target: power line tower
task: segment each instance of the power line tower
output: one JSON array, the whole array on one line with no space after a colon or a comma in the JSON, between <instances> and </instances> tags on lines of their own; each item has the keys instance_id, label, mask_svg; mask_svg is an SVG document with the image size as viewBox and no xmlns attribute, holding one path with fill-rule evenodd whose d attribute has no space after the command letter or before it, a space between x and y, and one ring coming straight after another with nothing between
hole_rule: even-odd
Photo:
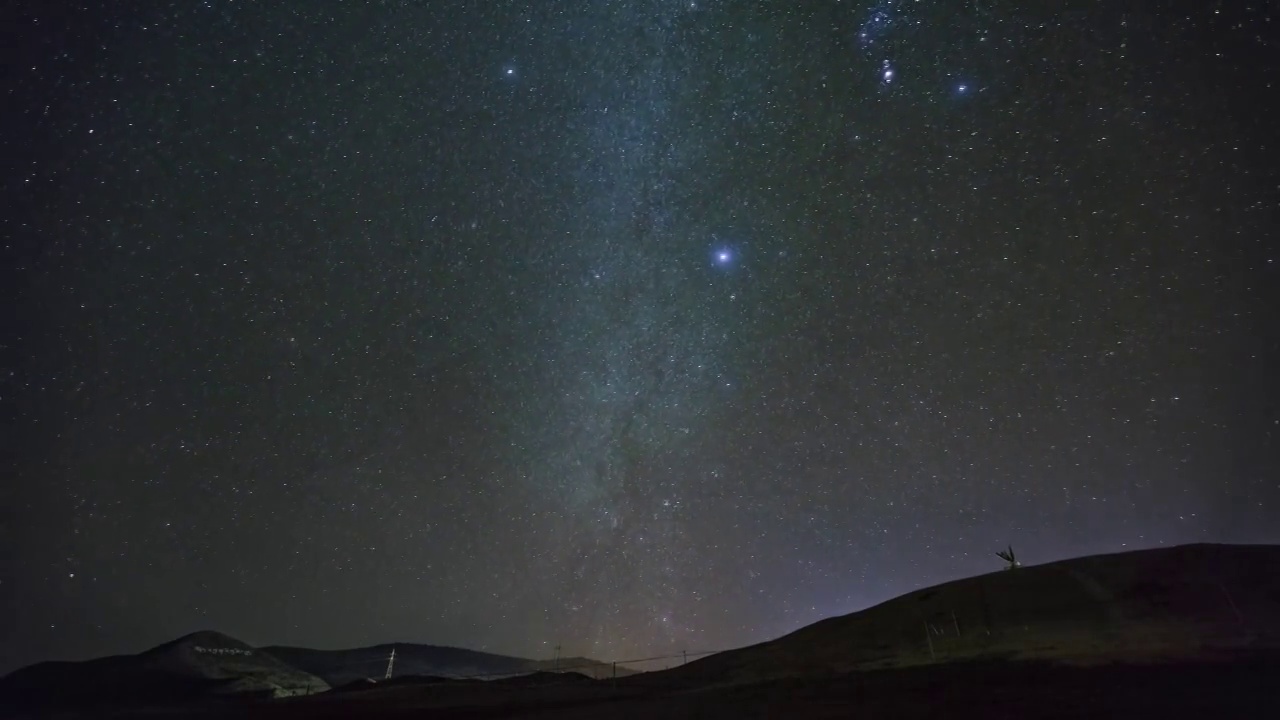
<instances>
[{"instance_id":1,"label":"power line tower","mask_svg":"<svg viewBox=\"0 0 1280 720\"><path fill-rule=\"evenodd\" d=\"M388 680L392 678L395 656L395 649L393 645L388 661L384 678L384 680Z\"/></svg>"}]
</instances>

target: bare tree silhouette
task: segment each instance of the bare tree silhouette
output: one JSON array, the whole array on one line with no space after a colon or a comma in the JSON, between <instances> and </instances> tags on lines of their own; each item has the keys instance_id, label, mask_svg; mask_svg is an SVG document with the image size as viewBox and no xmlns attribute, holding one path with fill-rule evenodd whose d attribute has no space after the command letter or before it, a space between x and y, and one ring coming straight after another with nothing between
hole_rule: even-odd
<instances>
[{"instance_id":1,"label":"bare tree silhouette","mask_svg":"<svg viewBox=\"0 0 1280 720\"><path fill-rule=\"evenodd\" d=\"M1016 558L1011 545L1006 550L997 552L996 555L1009 564L1006 569L1011 570L1020 567L1020 563Z\"/></svg>"}]
</instances>

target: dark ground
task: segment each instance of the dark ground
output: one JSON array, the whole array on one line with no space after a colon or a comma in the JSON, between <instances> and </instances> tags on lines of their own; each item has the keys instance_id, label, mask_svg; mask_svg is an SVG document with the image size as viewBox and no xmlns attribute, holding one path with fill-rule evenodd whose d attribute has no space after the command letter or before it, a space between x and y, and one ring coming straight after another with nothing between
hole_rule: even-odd
<instances>
[{"instance_id":1,"label":"dark ground","mask_svg":"<svg viewBox=\"0 0 1280 720\"><path fill-rule=\"evenodd\" d=\"M862 718L1159 718L1163 720L1280 717L1280 654L1268 654L1227 661L1138 666L1067 667L1045 663L984 662L857 673L837 677L782 680L732 687L681 688L667 673L656 673L617 682L577 680L560 684L450 682L421 685L402 683L394 687L250 704L86 715L91 717L302 718L553 718L565 720L605 717L615 720L634 718L844 718L856 715Z\"/></svg>"}]
</instances>

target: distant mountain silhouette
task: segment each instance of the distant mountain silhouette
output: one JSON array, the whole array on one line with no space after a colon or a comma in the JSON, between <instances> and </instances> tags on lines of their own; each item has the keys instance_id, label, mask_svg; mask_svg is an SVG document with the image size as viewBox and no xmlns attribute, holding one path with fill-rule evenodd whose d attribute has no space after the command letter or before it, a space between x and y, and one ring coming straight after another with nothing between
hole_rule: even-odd
<instances>
[{"instance_id":1,"label":"distant mountain silhouette","mask_svg":"<svg viewBox=\"0 0 1280 720\"><path fill-rule=\"evenodd\" d=\"M1263 650L1280 651L1280 546L1242 546L1201 544L1077 558L1038 566L1004 570L919 590L857 613L824 620L772 641L713 655L660 674L695 684L739 683L790 677L824 676L855 671L981 660L1057 661L1075 665L1191 661L1236 657Z\"/></svg>"},{"instance_id":2,"label":"distant mountain silhouette","mask_svg":"<svg viewBox=\"0 0 1280 720\"><path fill-rule=\"evenodd\" d=\"M114 656L82 662L46 662L20 669L0 680L0 705L21 708L130 706L181 703L215 696L252 695L279 697L324 691L330 687L320 678L303 672L234 638L212 631L200 631L161 645L139 654Z\"/></svg>"},{"instance_id":3,"label":"distant mountain silhouette","mask_svg":"<svg viewBox=\"0 0 1280 720\"><path fill-rule=\"evenodd\" d=\"M41 663L0 678L0 713L16 707L48 715L65 708L101 711L147 706L150 717L184 717L199 709L207 718L240 717L250 708L270 717L389 717L440 711L451 717L492 714L497 706L583 718L634 710L631 716L752 714L797 703L819 713L873 699L886 717L917 709L932 718L937 709L921 688L943 687L955 697L965 696L974 717L983 717L988 688L1004 693L994 708L1018 708L1017 716L1052 705L1142 708L1161 698L1168 717L1271 717L1253 709L1276 704L1272 678L1280 664L1280 546L1193 545L1088 557L999 571L919 590L857 613L824 620L772 641L703 658L676 668L603 683L589 679L611 676L611 665L577 658L541 661L432 645L388 644L343 651L284 647L255 648L216 632L196 633L134 656L119 656L78 663ZM276 703L223 705L226 697L278 697L312 693L332 685L343 690ZM397 653L393 680L381 681L393 646Z\"/></svg>"},{"instance_id":4,"label":"distant mountain silhouette","mask_svg":"<svg viewBox=\"0 0 1280 720\"><path fill-rule=\"evenodd\" d=\"M216 631L199 631L135 655L121 655L80 662L45 662L20 669L0 679L0 709L82 709L174 706L216 698L279 697L314 694L338 687L349 690L367 687L454 681L460 678L494 679L556 673L566 680L573 677L611 677L612 665L582 658L541 661L455 648L416 644L390 644L343 650L321 650L278 646L259 649ZM383 681L387 660L393 646L397 652L393 680ZM618 676L633 674L632 670L618 669Z\"/></svg>"},{"instance_id":5,"label":"distant mountain silhouette","mask_svg":"<svg viewBox=\"0 0 1280 720\"><path fill-rule=\"evenodd\" d=\"M610 677L613 671L611 664L580 657L541 661L450 647L419 644L382 644L368 647L339 650L318 650L298 647L268 646L262 650L337 687L368 679L378 680L384 676L388 658L393 648L396 652L394 676L419 676L488 679L550 671L571 671L598 678ZM618 668L618 676L629 675L634 671Z\"/></svg>"}]
</instances>

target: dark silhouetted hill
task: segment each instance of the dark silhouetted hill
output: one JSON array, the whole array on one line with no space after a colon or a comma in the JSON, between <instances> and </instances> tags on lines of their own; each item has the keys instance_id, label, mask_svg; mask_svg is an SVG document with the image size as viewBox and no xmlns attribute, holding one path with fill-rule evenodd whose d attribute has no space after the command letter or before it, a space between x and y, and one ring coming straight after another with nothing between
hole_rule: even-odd
<instances>
[{"instance_id":1,"label":"dark silhouetted hill","mask_svg":"<svg viewBox=\"0 0 1280 720\"><path fill-rule=\"evenodd\" d=\"M662 674L697 683L737 683L789 677L824 676L856 671L968 661L1027 660L1087 664L1197 661L1280 648L1280 546L1190 545L1086 557L996 572L916 591L860 612L824 620L772 641L714 655Z\"/></svg>"},{"instance_id":2,"label":"dark silhouetted hill","mask_svg":"<svg viewBox=\"0 0 1280 720\"><path fill-rule=\"evenodd\" d=\"M161 645L139 654L107 657L83 662L46 662L20 669L0 680L0 706L24 708L153 706L189 702L210 697L247 695L278 697L328 690L328 686L322 679L299 670L234 638L213 631L201 631Z\"/></svg>"},{"instance_id":3,"label":"dark silhouetted hill","mask_svg":"<svg viewBox=\"0 0 1280 720\"><path fill-rule=\"evenodd\" d=\"M113 696L119 705L149 705L147 717L259 718L526 717L586 718L717 717L938 717L1159 717L1163 719L1280 717L1275 681L1280 671L1280 546L1196 545L1082 558L986 574L916 591L860 612L821 621L773 641L700 659L670 670L600 683L574 671L578 660L540 661L423 645L396 645L396 678L380 683L391 644L339 652L288 648L254 649L217 633L199 633L139 655L78 663L47 663L22 670L0 681L0 709L18 698L47 716L60 698L94 698L94 718ZM346 691L278 699L305 682L323 683L326 675ZM237 693L258 699L230 704L217 700ZM612 668L595 662L599 676ZM495 682L462 678L511 678Z\"/></svg>"},{"instance_id":4,"label":"dark silhouetted hill","mask_svg":"<svg viewBox=\"0 0 1280 720\"><path fill-rule=\"evenodd\" d=\"M396 653L394 676L422 676L452 678L474 678L491 679L529 674L542 671L572 671L591 677L610 677L614 668L609 664L585 658L563 658L558 661L544 661L487 653L459 648L418 644L384 644L369 647L339 650L319 650L295 647L272 646L261 649L293 666L324 679L333 687L344 686L353 682L372 678L378 680L384 676L388 658L394 647ZM628 670L618 668L619 677L633 673Z\"/></svg>"}]
</instances>

